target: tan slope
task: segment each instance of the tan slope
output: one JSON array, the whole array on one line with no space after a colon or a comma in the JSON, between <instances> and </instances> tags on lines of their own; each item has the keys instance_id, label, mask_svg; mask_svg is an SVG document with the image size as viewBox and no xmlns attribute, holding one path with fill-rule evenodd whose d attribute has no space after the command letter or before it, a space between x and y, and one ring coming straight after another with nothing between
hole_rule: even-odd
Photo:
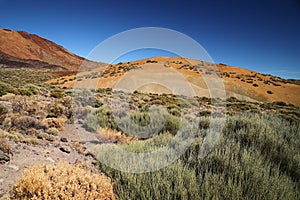
<instances>
[{"instance_id":1,"label":"tan slope","mask_svg":"<svg viewBox=\"0 0 300 200\"><path fill-rule=\"evenodd\" d=\"M46 39L40 37L36 35L27 33L22 31L18 32L12 30L4 29L0 29L0 53L11 56L15 58L27 60L36 60L48 63L53 65L57 65L71 71L77 71L85 59L74 54L70 52L64 48ZM94 67L100 66L103 64L89 61L86 61L89 66Z\"/></svg>"},{"instance_id":2,"label":"tan slope","mask_svg":"<svg viewBox=\"0 0 300 200\"><path fill-rule=\"evenodd\" d=\"M72 87L75 82L77 87L108 88L114 88L121 87L126 88L126 79L131 85L136 84L138 79L142 79L146 84L137 88L137 90L150 93L170 93L170 87L166 87L168 84L176 86L184 90L188 85L181 84L182 78L192 88L197 96L202 96L211 97L209 88L215 90L217 94L222 92L224 86L227 98L231 97L235 97L242 100L266 102L282 101L300 106L300 86L290 83L286 80L268 75L264 75L250 70L231 66L221 65L213 65L212 63L191 59L171 57L155 57L136 61L120 63L113 65L109 65L102 71L102 75L98 74L98 78L90 78L88 73L97 73L95 72L78 73L76 77L80 77L80 81L63 81L58 81L59 85L68 87ZM218 78L223 84L215 87L207 87L207 81L211 78ZM179 75L167 76L170 71ZM65 78L70 80L70 77ZM52 83L58 80L53 80Z\"/></svg>"}]
</instances>

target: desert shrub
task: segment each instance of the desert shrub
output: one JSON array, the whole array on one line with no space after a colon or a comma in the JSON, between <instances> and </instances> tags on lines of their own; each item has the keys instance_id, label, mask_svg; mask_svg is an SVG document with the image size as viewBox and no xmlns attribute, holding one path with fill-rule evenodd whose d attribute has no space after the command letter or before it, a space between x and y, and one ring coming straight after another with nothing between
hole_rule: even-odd
<instances>
[{"instance_id":1,"label":"desert shrub","mask_svg":"<svg viewBox=\"0 0 300 200\"><path fill-rule=\"evenodd\" d=\"M27 84L25 85L21 88L19 90L20 94L23 95L28 96L35 95L39 94L39 92L41 88L33 84Z\"/></svg>"},{"instance_id":2,"label":"desert shrub","mask_svg":"<svg viewBox=\"0 0 300 200\"><path fill-rule=\"evenodd\" d=\"M271 103L274 105L283 106L287 106L287 103L280 101L276 102Z\"/></svg>"},{"instance_id":3,"label":"desert shrub","mask_svg":"<svg viewBox=\"0 0 300 200\"><path fill-rule=\"evenodd\" d=\"M180 108L174 108L176 107L168 109L168 111L171 115L179 117L181 116Z\"/></svg>"},{"instance_id":4,"label":"desert shrub","mask_svg":"<svg viewBox=\"0 0 300 200\"><path fill-rule=\"evenodd\" d=\"M8 113L8 108L1 103L0 104L0 125L1 125L5 118L7 113Z\"/></svg>"},{"instance_id":5,"label":"desert shrub","mask_svg":"<svg viewBox=\"0 0 300 200\"><path fill-rule=\"evenodd\" d=\"M36 137L39 139L50 141L55 141L55 136L42 131L40 131L36 133Z\"/></svg>"},{"instance_id":6,"label":"desert shrub","mask_svg":"<svg viewBox=\"0 0 300 200\"><path fill-rule=\"evenodd\" d=\"M258 84L254 83L253 85L254 87L258 87Z\"/></svg>"},{"instance_id":7,"label":"desert shrub","mask_svg":"<svg viewBox=\"0 0 300 200\"><path fill-rule=\"evenodd\" d=\"M146 63L157 63L159 61L153 60L147 60Z\"/></svg>"},{"instance_id":8,"label":"desert shrub","mask_svg":"<svg viewBox=\"0 0 300 200\"><path fill-rule=\"evenodd\" d=\"M203 158L199 158L198 154L203 143L202 137L196 139L195 141L180 158L168 166L159 170L140 174L128 173L111 168L99 162L99 167L110 177L114 180L116 196L120 199L298 199L300 194L299 187L299 167L300 161L298 149L300 140L299 133L300 129L299 122L291 123L282 118L277 115L264 115L258 114L244 113L242 114L228 117L224 128L222 137L209 154ZM129 152L150 152L159 147L163 147L170 137L170 134L164 134L157 137L144 141L133 142L125 145L120 146ZM116 154L114 159L120 159L129 165L133 162L128 159L122 154ZM110 151L105 152L101 151L107 157L112 156ZM99 148L96 152L96 158L98 152L103 149Z\"/></svg>"},{"instance_id":9,"label":"desert shrub","mask_svg":"<svg viewBox=\"0 0 300 200\"><path fill-rule=\"evenodd\" d=\"M59 104L53 104L55 105L50 105L48 109L48 114L47 118L52 118L52 117L56 118L61 116L64 112L65 108L63 105Z\"/></svg>"},{"instance_id":10,"label":"desert shrub","mask_svg":"<svg viewBox=\"0 0 300 200\"><path fill-rule=\"evenodd\" d=\"M211 115L211 111L209 110L203 110L205 111L201 111L196 115L199 116L210 116Z\"/></svg>"},{"instance_id":11,"label":"desert shrub","mask_svg":"<svg viewBox=\"0 0 300 200\"><path fill-rule=\"evenodd\" d=\"M83 107L87 106L91 106L97 108L101 107L103 104L99 99L95 98L95 97L91 90L85 89L77 89L73 91L72 90L72 95L74 103L79 105Z\"/></svg>"},{"instance_id":12,"label":"desert shrub","mask_svg":"<svg viewBox=\"0 0 300 200\"><path fill-rule=\"evenodd\" d=\"M77 119L86 119L87 115L91 113L93 109L91 106L82 107L80 106L73 106L74 115L76 118Z\"/></svg>"},{"instance_id":13,"label":"desert shrub","mask_svg":"<svg viewBox=\"0 0 300 200\"><path fill-rule=\"evenodd\" d=\"M128 136L123 133L119 131L109 129L105 128L100 128L102 129L97 130L97 137L100 141L102 143L128 143L137 140L137 138L136 137Z\"/></svg>"},{"instance_id":14,"label":"desert shrub","mask_svg":"<svg viewBox=\"0 0 300 200\"><path fill-rule=\"evenodd\" d=\"M16 142L20 142L30 144L40 144L39 140L37 138L23 137L25 136L21 134L21 133L13 131L8 132L4 130L0 129L0 138L4 138L4 137L14 141Z\"/></svg>"},{"instance_id":15,"label":"desert shrub","mask_svg":"<svg viewBox=\"0 0 300 200\"><path fill-rule=\"evenodd\" d=\"M179 130L181 125L182 125L181 118L168 114L167 115L165 118L165 122L163 127L161 131L161 133L168 132L172 134L172 135L176 135Z\"/></svg>"},{"instance_id":16,"label":"desert shrub","mask_svg":"<svg viewBox=\"0 0 300 200\"><path fill-rule=\"evenodd\" d=\"M6 83L0 81L0 96L2 96L8 93L15 93L15 89L10 85Z\"/></svg>"},{"instance_id":17,"label":"desert shrub","mask_svg":"<svg viewBox=\"0 0 300 200\"><path fill-rule=\"evenodd\" d=\"M103 106L95 110L88 114L85 121L85 125L87 129L95 131L101 128L106 128L121 131L130 134L140 133L141 137L145 138L148 137L149 132L154 132L160 134L164 132L169 132L173 134L176 134L179 128L181 123L181 119L168 113L163 113L159 110L153 112L152 121L150 121L150 116L148 112L132 112L130 113L126 112L122 112L122 110L114 111L114 114L112 111L107 105L103 105Z\"/></svg>"},{"instance_id":18,"label":"desert shrub","mask_svg":"<svg viewBox=\"0 0 300 200\"><path fill-rule=\"evenodd\" d=\"M270 81L266 80L264 80L263 83L265 84L269 84Z\"/></svg>"},{"instance_id":19,"label":"desert shrub","mask_svg":"<svg viewBox=\"0 0 300 200\"><path fill-rule=\"evenodd\" d=\"M63 130L64 126L64 125L67 120L66 118L62 116L63 117L55 118L47 118L43 120L43 124L44 123L50 128L54 127L55 128L59 130Z\"/></svg>"},{"instance_id":20,"label":"desert shrub","mask_svg":"<svg viewBox=\"0 0 300 200\"><path fill-rule=\"evenodd\" d=\"M12 150L12 148L7 139L5 138L0 138L0 150L4 152L5 153L10 154Z\"/></svg>"},{"instance_id":21,"label":"desert shrub","mask_svg":"<svg viewBox=\"0 0 300 200\"><path fill-rule=\"evenodd\" d=\"M130 115L130 119L131 119L133 123L137 124L137 126L146 126L150 124L150 117L148 113L144 112L135 112Z\"/></svg>"},{"instance_id":22,"label":"desert shrub","mask_svg":"<svg viewBox=\"0 0 300 200\"><path fill-rule=\"evenodd\" d=\"M98 173L94 173L90 172L82 166L78 165L73 165L62 162L54 165L36 165L32 166L24 171L22 178L18 181L17 185L13 188L11 198L14 199L62 199L83 199L111 199L111 200L115 199L113 192L113 188L111 183L109 179L103 175Z\"/></svg>"},{"instance_id":23,"label":"desert shrub","mask_svg":"<svg viewBox=\"0 0 300 200\"><path fill-rule=\"evenodd\" d=\"M233 97L228 98L227 101L228 102L239 102L239 100L237 98L232 96Z\"/></svg>"},{"instance_id":24,"label":"desert shrub","mask_svg":"<svg viewBox=\"0 0 300 200\"><path fill-rule=\"evenodd\" d=\"M22 131L23 133L27 133L28 130L32 128L33 129L38 129L36 130L43 129L43 130L47 129L47 124L46 124L41 121L40 121L33 117L29 116L21 116L13 121L13 126L17 128L17 129Z\"/></svg>"},{"instance_id":25,"label":"desert shrub","mask_svg":"<svg viewBox=\"0 0 300 200\"><path fill-rule=\"evenodd\" d=\"M208 117L200 117L199 120L199 129L203 130L204 129L208 129L210 124L210 121Z\"/></svg>"},{"instance_id":26,"label":"desert shrub","mask_svg":"<svg viewBox=\"0 0 300 200\"><path fill-rule=\"evenodd\" d=\"M111 110L107 105L104 105L99 108L93 111L89 114L87 116L85 123L86 127L91 130L95 131L100 128L104 128L117 129L117 126L113 118L113 114Z\"/></svg>"},{"instance_id":27,"label":"desert shrub","mask_svg":"<svg viewBox=\"0 0 300 200\"><path fill-rule=\"evenodd\" d=\"M51 134L49 135L57 136L59 132L59 130L58 129L54 127L49 127L51 128L47 129L46 133Z\"/></svg>"},{"instance_id":28,"label":"desert shrub","mask_svg":"<svg viewBox=\"0 0 300 200\"><path fill-rule=\"evenodd\" d=\"M16 96L11 96L8 101L11 102L11 105L13 112L19 113L21 115L27 115L34 116L37 118L39 117L42 118L46 116L45 110L46 112L46 105L43 101L43 98L40 96L34 96L30 97L26 96L14 95Z\"/></svg>"},{"instance_id":29,"label":"desert shrub","mask_svg":"<svg viewBox=\"0 0 300 200\"><path fill-rule=\"evenodd\" d=\"M55 90L50 92L50 96L56 98L63 98L64 96L64 92L62 91Z\"/></svg>"},{"instance_id":30,"label":"desert shrub","mask_svg":"<svg viewBox=\"0 0 300 200\"><path fill-rule=\"evenodd\" d=\"M266 92L269 94L273 94L273 92L269 90Z\"/></svg>"}]
</instances>

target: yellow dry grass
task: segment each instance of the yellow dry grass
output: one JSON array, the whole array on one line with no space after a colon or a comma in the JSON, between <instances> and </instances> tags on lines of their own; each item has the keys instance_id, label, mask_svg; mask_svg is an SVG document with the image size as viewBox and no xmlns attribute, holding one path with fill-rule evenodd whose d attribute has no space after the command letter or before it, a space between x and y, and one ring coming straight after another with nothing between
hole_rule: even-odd
<instances>
[{"instance_id":1,"label":"yellow dry grass","mask_svg":"<svg viewBox=\"0 0 300 200\"><path fill-rule=\"evenodd\" d=\"M43 121L44 123L48 125L49 128L55 128L59 130L63 130L65 122L67 121L67 118L65 117L61 117L57 118L47 118L44 120Z\"/></svg>"},{"instance_id":2,"label":"yellow dry grass","mask_svg":"<svg viewBox=\"0 0 300 200\"><path fill-rule=\"evenodd\" d=\"M126 134L113 130L104 128L100 128L102 129L97 130L97 138L101 141L112 143L128 143L133 141L137 141L139 139L136 137L130 136L124 135Z\"/></svg>"},{"instance_id":3,"label":"yellow dry grass","mask_svg":"<svg viewBox=\"0 0 300 200\"><path fill-rule=\"evenodd\" d=\"M48 199L54 200L58 199L63 200L69 199L78 200L94 199L107 200L111 200L115 199L113 192L113 187L109 178L101 174L91 172L81 165L73 165L63 162L50 165L35 165L24 171L23 176L14 187L12 192L11 199L33 200Z\"/></svg>"}]
</instances>

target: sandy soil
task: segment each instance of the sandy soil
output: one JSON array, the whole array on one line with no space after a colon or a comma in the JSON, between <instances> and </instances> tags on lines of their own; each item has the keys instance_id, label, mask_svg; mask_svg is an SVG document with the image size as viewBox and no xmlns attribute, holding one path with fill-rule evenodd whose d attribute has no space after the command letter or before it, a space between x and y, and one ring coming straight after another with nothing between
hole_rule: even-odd
<instances>
[{"instance_id":1,"label":"sandy soil","mask_svg":"<svg viewBox=\"0 0 300 200\"><path fill-rule=\"evenodd\" d=\"M53 142L44 141L42 145L30 145L22 143L17 143L10 141L10 143L13 148L13 150L10 162L0 166L0 198L5 196L13 186L21 177L23 170L34 164L47 163L56 163L60 161L65 161L72 164L77 163L82 163L88 166L93 167L93 163L96 160L90 155L84 155L78 152L76 145L80 144L81 141L83 150L93 146L100 142L93 133L88 132L81 127L71 124L67 124L64 130L60 132L58 140ZM61 146L71 151L67 153L60 150ZM67 142L60 141L60 138L66 138Z\"/></svg>"}]
</instances>

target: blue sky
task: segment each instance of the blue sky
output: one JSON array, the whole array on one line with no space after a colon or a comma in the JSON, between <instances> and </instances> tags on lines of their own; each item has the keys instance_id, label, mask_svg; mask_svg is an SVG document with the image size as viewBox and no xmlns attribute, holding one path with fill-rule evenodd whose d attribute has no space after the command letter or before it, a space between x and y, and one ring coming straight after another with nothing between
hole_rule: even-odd
<instances>
[{"instance_id":1,"label":"blue sky","mask_svg":"<svg viewBox=\"0 0 300 200\"><path fill-rule=\"evenodd\" d=\"M79 55L85 57L100 43L106 39L116 34L129 29L144 27L160 27L172 29L181 32L194 39L204 47L216 63L225 63L287 78L300 78L300 4L298 0L239 0L173 1L169 0L125 1L100 0L96 1L66 1L60 0L42 1L0 0L0 27L26 31L37 34L53 41L58 44ZM136 59L142 57L154 56L162 53L162 51L149 51L133 53L123 57L123 59Z\"/></svg>"}]
</instances>

